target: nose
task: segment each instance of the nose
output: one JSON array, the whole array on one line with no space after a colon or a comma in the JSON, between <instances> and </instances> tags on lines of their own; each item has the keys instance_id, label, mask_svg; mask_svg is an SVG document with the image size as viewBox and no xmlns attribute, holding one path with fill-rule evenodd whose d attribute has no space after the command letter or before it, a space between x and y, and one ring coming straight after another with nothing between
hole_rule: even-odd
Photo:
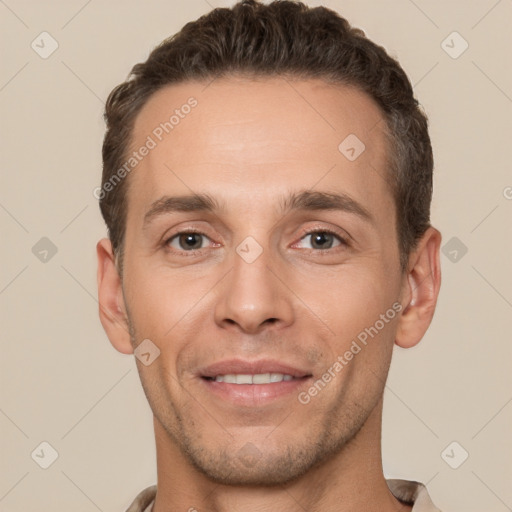
<instances>
[{"instance_id":1,"label":"nose","mask_svg":"<svg viewBox=\"0 0 512 512\"><path fill-rule=\"evenodd\" d=\"M215 322L224 329L237 329L248 334L256 334L266 329L280 329L291 324L293 320L293 292L286 286L284 276L279 274L279 266L272 258L268 250L264 250L262 254L254 261L249 263L235 252L233 262L233 267L221 284L218 290L218 297L215 308Z\"/></svg>"}]
</instances>

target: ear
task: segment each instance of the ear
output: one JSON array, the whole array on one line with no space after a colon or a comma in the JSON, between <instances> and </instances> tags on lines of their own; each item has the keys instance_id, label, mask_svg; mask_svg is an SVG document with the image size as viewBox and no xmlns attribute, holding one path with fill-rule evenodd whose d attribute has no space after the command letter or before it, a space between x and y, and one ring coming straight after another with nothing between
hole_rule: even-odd
<instances>
[{"instance_id":1,"label":"ear","mask_svg":"<svg viewBox=\"0 0 512 512\"><path fill-rule=\"evenodd\" d=\"M133 353L129 331L129 326L124 299L121 280L115 262L115 257L113 253L111 241L105 238L99 241L96 246L98 262L97 277L100 320L107 335L113 346L120 352L125 354L129 354Z\"/></svg>"},{"instance_id":2,"label":"ear","mask_svg":"<svg viewBox=\"0 0 512 512\"><path fill-rule=\"evenodd\" d=\"M419 242L417 248L410 254L408 271L404 278L402 290L402 302L404 309L399 321L395 342L399 347L409 348L415 345L421 340L430 324L434 314L441 282L440 255L441 233L433 227L429 227Z\"/></svg>"}]
</instances>

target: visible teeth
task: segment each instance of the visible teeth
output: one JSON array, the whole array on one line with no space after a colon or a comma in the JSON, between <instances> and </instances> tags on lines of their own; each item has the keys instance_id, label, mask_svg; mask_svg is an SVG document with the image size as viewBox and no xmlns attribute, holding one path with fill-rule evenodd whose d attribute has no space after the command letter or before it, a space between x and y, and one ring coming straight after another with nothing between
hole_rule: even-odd
<instances>
[{"instance_id":1,"label":"visible teeth","mask_svg":"<svg viewBox=\"0 0 512 512\"><path fill-rule=\"evenodd\" d=\"M291 375L279 373L266 373L264 374L235 374L219 375L215 377L215 382L220 382L240 384L265 384L284 381L289 381L293 379Z\"/></svg>"},{"instance_id":2,"label":"visible teeth","mask_svg":"<svg viewBox=\"0 0 512 512\"><path fill-rule=\"evenodd\" d=\"M248 375L241 374L237 375L235 380L237 384L251 384L253 383L253 379L252 375Z\"/></svg>"},{"instance_id":3,"label":"visible teeth","mask_svg":"<svg viewBox=\"0 0 512 512\"><path fill-rule=\"evenodd\" d=\"M270 373L267 373L263 374L257 374L253 375L252 379L252 383L255 384L263 384L271 382L271 375Z\"/></svg>"}]
</instances>

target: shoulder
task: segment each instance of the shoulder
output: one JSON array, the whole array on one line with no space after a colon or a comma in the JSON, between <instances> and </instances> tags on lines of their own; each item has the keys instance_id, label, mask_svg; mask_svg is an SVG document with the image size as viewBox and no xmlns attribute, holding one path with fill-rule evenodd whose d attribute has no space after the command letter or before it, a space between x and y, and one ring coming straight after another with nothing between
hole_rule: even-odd
<instances>
[{"instance_id":1,"label":"shoulder","mask_svg":"<svg viewBox=\"0 0 512 512\"><path fill-rule=\"evenodd\" d=\"M433 503L424 484L416 481L411 481L399 479L388 479L386 481L391 492L397 499L413 506L412 512L441 512Z\"/></svg>"},{"instance_id":2,"label":"shoulder","mask_svg":"<svg viewBox=\"0 0 512 512\"><path fill-rule=\"evenodd\" d=\"M419 482L399 479L389 479L385 481L393 495L398 499L408 504L414 504L413 512L442 512L435 507L431 500L425 485ZM156 495L157 487L155 484L141 491L136 497L126 512L145 512L145 510L153 501Z\"/></svg>"},{"instance_id":3,"label":"shoulder","mask_svg":"<svg viewBox=\"0 0 512 512\"><path fill-rule=\"evenodd\" d=\"M146 507L152 503L156 495L157 488L156 484L146 488L139 493L126 511L127 512L145 512Z\"/></svg>"}]
</instances>

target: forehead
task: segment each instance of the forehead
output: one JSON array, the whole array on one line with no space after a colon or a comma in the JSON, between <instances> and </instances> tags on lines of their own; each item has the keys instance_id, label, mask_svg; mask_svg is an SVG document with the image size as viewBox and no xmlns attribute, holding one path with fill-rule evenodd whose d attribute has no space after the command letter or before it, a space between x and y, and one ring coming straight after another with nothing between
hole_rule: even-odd
<instances>
[{"instance_id":1,"label":"forehead","mask_svg":"<svg viewBox=\"0 0 512 512\"><path fill-rule=\"evenodd\" d=\"M247 79L239 77L225 77L209 82L187 82L164 87L151 97L136 118L130 151L136 151L144 145L151 146L130 176L130 189L128 195L129 210L140 219L144 209L163 194L206 192L239 201L239 207L270 201L272 189L278 187L289 189L295 184L301 189L313 187L330 190L335 186L367 202L384 203L387 208L391 197L384 180L387 169L387 141L384 131L386 125L379 107L369 96L355 88L343 85L330 85L320 80L292 80L282 77Z\"/></svg>"}]
</instances>

